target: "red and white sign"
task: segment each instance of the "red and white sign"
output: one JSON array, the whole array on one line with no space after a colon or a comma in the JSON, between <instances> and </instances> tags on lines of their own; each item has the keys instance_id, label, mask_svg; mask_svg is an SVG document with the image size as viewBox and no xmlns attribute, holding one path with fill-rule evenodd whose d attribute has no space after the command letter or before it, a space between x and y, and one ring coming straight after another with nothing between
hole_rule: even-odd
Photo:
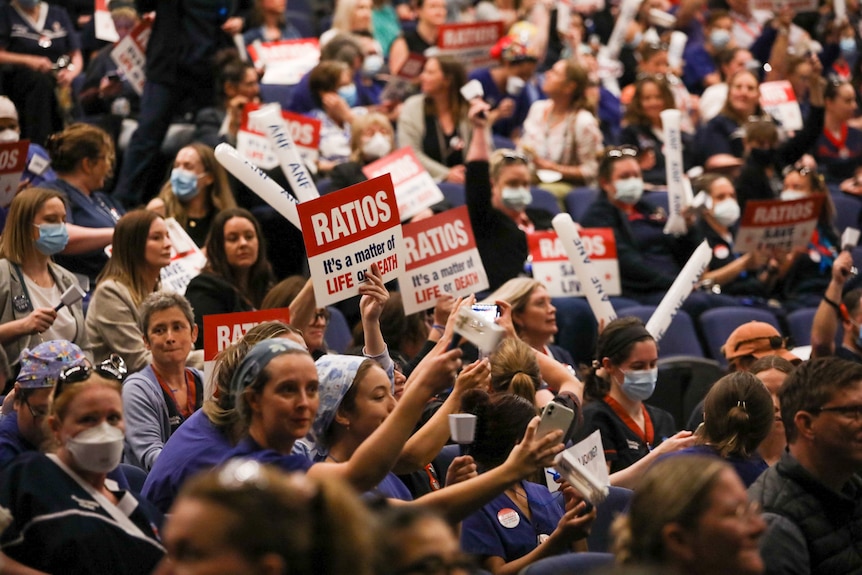
<instances>
[{"instance_id":1,"label":"red and white sign","mask_svg":"<svg viewBox=\"0 0 862 575\"><path fill-rule=\"evenodd\" d=\"M527 234L528 245L532 261L532 271L534 279L543 283L551 297L584 297L585 295L564 247L555 231L548 230ZM611 228L587 228L579 230L580 236L586 248L594 269L601 277L605 293L614 296L621 294L620 278L617 252L613 232Z\"/></svg>"},{"instance_id":2,"label":"red and white sign","mask_svg":"<svg viewBox=\"0 0 862 575\"><path fill-rule=\"evenodd\" d=\"M109 11L108 0L95 0L94 9L94 18L95 34L97 39L112 43L118 41L119 37Z\"/></svg>"},{"instance_id":3,"label":"red and white sign","mask_svg":"<svg viewBox=\"0 0 862 575\"><path fill-rule=\"evenodd\" d=\"M248 47L248 51L257 67L264 66L265 72L261 82L265 84L286 85L296 85L302 77L318 64L320 57L320 50L318 38L304 38L292 40L283 40L271 42L255 42Z\"/></svg>"},{"instance_id":4,"label":"red and white sign","mask_svg":"<svg viewBox=\"0 0 862 575\"><path fill-rule=\"evenodd\" d=\"M819 5L818 0L753 0L752 9L770 11L777 14L784 6L791 7L795 13L806 12L817 12Z\"/></svg>"},{"instance_id":5,"label":"red and white sign","mask_svg":"<svg viewBox=\"0 0 862 575\"><path fill-rule=\"evenodd\" d=\"M20 181L26 165L27 154L29 146L29 140L21 140L17 142L0 143L0 206L7 207L11 202L17 192Z\"/></svg>"},{"instance_id":6,"label":"red and white sign","mask_svg":"<svg viewBox=\"0 0 862 575\"><path fill-rule=\"evenodd\" d=\"M165 222L171 239L171 263L160 270L161 289L184 294L189 282L200 273L207 261L202 251L178 222L173 218L166 218Z\"/></svg>"},{"instance_id":7,"label":"red and white sign","mask_svg":"<svg viewBox=\"0 0 862 575\"><path fill-rule=\"evenodd\" d=\"M139 95L143 93L143 88L146 81L145 71L146 59L146 49L151 33L151 23L147 20L141 20L131 31L127 36L118 42L111 52L111 57L127 80Z\"/></svg>"},{"instance_id":8,"label":"red and white sign","mask_svg":"<svg viewBox=\"0 0 862 575\"><path fill-rule=\"evenodd\" d=\"M475 68L492 65L496 62L490 55L491 49L503 35L503 21L498 21L446 24L440 26L437 45L436 56L451 56L462 62L469 71Z\"/></svg>"},{"instance_id":9,"label":"red and white sign","mask_svg":"<svg viewBox=\"0 0 862 575\"><path fill-rule=\"evenodd\" d=\"M263 322L276 320L289 323L289 308L277 308L265 310L208 315L203 317L204 342L204 361L212 361L219 352L243 337L248 330Z\"/></svg>"},{"instance_id":10,"label":"red and white sign","mask_svg":"<svg viewBox=\"0 0 862 575\"><path fill-rule=\"evenodd\" d=\"M800 108L794 91L790 82L786 80L766 82L760 85L760 103L764 110L781 123L783 129L794 131L802 129L803 121Z\"/></svg>"},{"instance_id":11,"label":"red and white sign","mask_svg":"<svg viewBox=\"0 0 862 575\"><path fill-rule=\"evenodd\" d=\"M444 200L444 196L431 176L422 166L412 148L404 147L366 166L361 170L369 180L389 172L392 179L398 203L399 212L402 220L408 220L426 208Z\"/></svg>"},{"instance_id":12,"label":"red and white sign","mask_svg":"<svg viewBox=\"0 0 862 575\"><path fill-rule=\"evenodd\" d=\"M807 247L817 223L824 197L818 194L807 198L789 201L774 200L770 201L751 201L747 202L734 247L737 252L744 253L762 248L769 248L789 251L794 249Z\"/></svg>"},{"instance_id":13,"label":"red and white sign","mask_svg":"<svg viewBox=\"0 0 862 575\"><path fill-rule=\"evenodd\" d=\"M247 160L262 169L269 170L278 166L279 162L271 141L267 136L265 127L249 117L249 113L258 110L261 106L251 103L245 106L242 117L240 128L237 135L237 151ZM320 120L282 110L281 114L287 124L290 134L303 161L308 165L317 165L321 126Z\"/></svg>"},{"instance_id":14,"label":"red and white sign","mask_svg":"<svg viewBox=\"0 0 862 575\"><path fill-rule=\"evenodd\" d=\"M445 295L457 297L468 295L489 288L489 282L476 245L466 206L461 206L432 217L402 226L405 249L405 266L399 278L399 282L405 313L409 315L435 306L438 300Z\"/></svg>"},{"instance_id":15,"label":"red and white sign","mask_svg":"<svg viewBox=\"0 0 862 575\"><path fill-rule=\"evenodd\" d=\"M395 278L403 267L404 245L396 198L391 179L388 174L297 205L317 306L322 307L355 296L371 265L376 262L385 282Z\"/></svg>"}]
</instances>

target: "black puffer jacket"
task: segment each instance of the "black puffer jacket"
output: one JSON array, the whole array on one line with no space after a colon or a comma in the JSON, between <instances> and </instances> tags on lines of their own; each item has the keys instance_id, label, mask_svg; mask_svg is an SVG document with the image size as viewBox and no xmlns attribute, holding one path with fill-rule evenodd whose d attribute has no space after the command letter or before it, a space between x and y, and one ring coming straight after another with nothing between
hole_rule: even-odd
<instances>
[{"instance_id":1,"label":"black puffer jacket","mask_svg":"<svg viewBox=\"0 0 862 575\"><path fill-rule=\"evenodd\" d=\"M749 489L749 498L760 503L770 527L761 542L761 551L769 574L807 573L827 575L862 574L862 479L857 474L844 487L841 492L836 492L821 483L790 454L785 454L777 465L765 471Z\"/></svg>"}]
</instances>

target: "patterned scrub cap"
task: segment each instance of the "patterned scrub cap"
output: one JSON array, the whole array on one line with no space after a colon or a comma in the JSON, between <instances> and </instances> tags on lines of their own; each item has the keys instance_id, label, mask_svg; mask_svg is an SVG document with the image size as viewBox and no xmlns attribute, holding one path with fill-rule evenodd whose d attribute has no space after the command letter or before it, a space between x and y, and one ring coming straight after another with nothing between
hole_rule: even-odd
<instances>
[{"instance_id":1,"label":"patterned scrub cap","mask_svg":"<svg viewBox=\"0 0 862 575\"><path fill-rule=\"evenodd\" d=\"M289 339L283 338L273 338L258 342L246 355L235 372L231 380L230 387L232 395L236 398L250 385L261 371L275 358L285 353L298 350L307 353L305 347Z\"/></svg>"},{"instance_id":2,"label":"patterned scrub cap","mask_svg":"<svg viewBox=\"0 0 862 575\"><path fill-rule=\"evenodd\" d=\"M20 364L21 368L16 380L23 389L52 388L56 384L62 370L67 367L84 363L87 359L82 350L75 344L65 340L52 340L40 344L32 349L25 349L20 356Z\"/></svg>"},{"instance_id":3,"label":"patterned scrub cap","mask_svg":"<svg viewBox=\"0 0 862 575\"><path fill-rule=\"evenodd\" d=\"M369 358L359 356L333 355L324 355L316 361L319 383L319 408L312 426L312 432L318 448L322 447L321 440L334 419L338 408L352 385L361 364Z\"/></svg>"}]
</instances>

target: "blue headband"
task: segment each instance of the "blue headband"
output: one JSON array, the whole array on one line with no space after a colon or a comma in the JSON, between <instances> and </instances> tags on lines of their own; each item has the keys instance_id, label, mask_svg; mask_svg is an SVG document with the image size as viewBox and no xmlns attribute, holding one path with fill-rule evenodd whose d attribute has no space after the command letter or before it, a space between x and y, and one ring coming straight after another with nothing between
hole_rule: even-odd
<instances>
[{"instance_id":1,"label":"blue headband","mask_svg":"<svg viewBox=\"0 0 862 575\"><path fill-rule=\"evenodd\" d=\"M353 383L360 365L369 358L358 356L334 355L324 355L316 361L319 383L319 404L318 411L312 426L312 432L318 447L322 447L321 442L326 431L330 426L340 405Z\"/></svg>"},{"instance_id":2,"label":"blue headband","mask_svg":"<svg viewBox=\"0 0 862 575\"><path fill-rule=\"evenodd\" d=\"M260 372L264 370L273 359L287 352L296 351L308 352L303 346L289 339L283 338L274 338L260 341L250 350L242 361L231 379L230 390L235 400L253 382Z\"/></svg>"}]
</instances>

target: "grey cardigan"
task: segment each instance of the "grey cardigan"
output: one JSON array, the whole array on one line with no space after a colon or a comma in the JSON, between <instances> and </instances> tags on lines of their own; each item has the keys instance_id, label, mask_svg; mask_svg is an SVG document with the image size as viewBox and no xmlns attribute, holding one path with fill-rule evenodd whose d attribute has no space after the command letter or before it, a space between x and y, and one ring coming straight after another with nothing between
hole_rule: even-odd
<instances>
[{"instance_id":1,"label":"grey cardigan","mask_svg":"<svg viewBox=\"0 0 862 575\"><path fill-rule=\"evenodd\" d=\"M25 297L25 288L14 268L13 263L3 258L0 262L0 309L2 313L0 320L2 324L24 318L29 315L30 310L19 311L15 309L14 303L16 297L20 299ZM25 349L31 348L42 342L37 333L19 337L2 345L10 363L17 363L20 353ZM82 305L78 302L70 308L76 327L76 334L72 341L89 355L91 346L85 326ZM62 292L78 282L74 274L55 263L49 262L48 266L55 283Z\"/></svg>"},{"instance_id":2,"label":"grey cardigan","mask_svg":"<svg viewBox=\"0 0 862 575\"><path fill-rule=\"evenodd\" d=\"M429 173L435 181L439 182L445 180L450 168L432 159L423 152L423 142L425 134L425 113L424 104L425 98L424 94L418 94L408 98L404 103L398 120L397 131L397 144L399 148L411 147L422 165ZM458 129L464 140L464 151L465 157L472 137L473 128L470 122L465 118L459 122Z\"/></svg>"}]
</instances>

